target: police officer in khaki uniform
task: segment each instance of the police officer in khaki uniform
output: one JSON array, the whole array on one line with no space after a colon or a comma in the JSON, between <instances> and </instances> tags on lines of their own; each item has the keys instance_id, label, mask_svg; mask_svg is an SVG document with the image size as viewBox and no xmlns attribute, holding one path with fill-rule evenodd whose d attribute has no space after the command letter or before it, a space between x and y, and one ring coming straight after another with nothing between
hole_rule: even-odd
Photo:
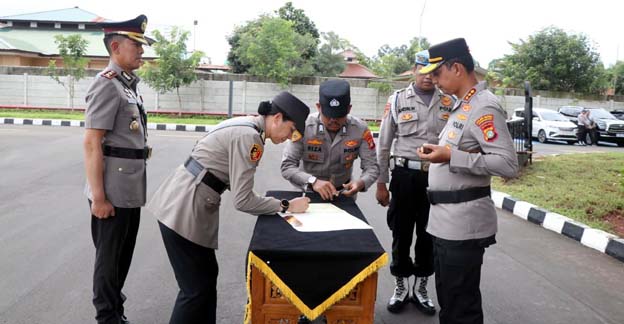
<instances>
[{"instance_id":1,"label":"police officer in khaki uniform","mask_svg":"<svg viewBox=\"0 0 624 324\"><path fill-rule=\"evenodd\" d=\"M295 186L304 190L310 188L319 193L324 200L331 200L340 192L346 196L354 196L357 192L366 190L374 183L380 173L376 158L375 145L372 134L365 122L358 118L349 114L351 108L350 87L348 82L343 80L328 80L320 85L319 94L318 113L310 115L306 120L304 137L301 141L288 143L283 155L281 170L283 177ZM361 160L362 173L360 179L352 179L353 163L359 156Z\"/></svg>"},{"instance_id":2,"label":"police officer in khaki uniform","mask_svg":"<svg viewBox=\"0 0 624 324\"><path fill-rule=\"evenodd\" d=\"M303 212L308 208L308 198L300 197L289 201L268 197L262 197L253 192L254 174L263 154L265 137L277 144L289 139L300 140L304 131L305 120L309 113L309 108L289 92L282 92L271 101L261 102L258 110L259 116L239 117L222 122L196 144L186 162L178 167L161 185L146 207L157 217L163 240L180 289L170 320L170 324L208 324L216 322L218 264L214 253L218 246L219 210L222 192L228 189L232 192L235 209L255 215L270 214L282 211Z\"/></svg>"},{"instance_id":3,"label":"police officer in khaki uniform","mask_svg":"<svg viewBox=\"0 0 624 324\"><path fill-rule=\"evenodd\" d=\"M439 135L446 123L453 104L453 98L441 93L435 88L429 75L422 75L417 72L429 64L427 50L416 53L415 68L415 81L406 88L396 92L390 97L383 116L378 144L378 159L381 170L381 174L377 182L376 200L383 206L390 204L387 216L387 221L393 235L391 273L395 278L396 286L387 306L388 311L399 312L409 299L409 276L415 276L411 299L422 312L429 315L434 315L436 310L432 301L428 296L427 287L428 277L433 274L433 250L431 236L426 231L429 214L429 202L427 196L429 162L421 160L415 151L425 143L437 144ZM410 256L414 228L416 228L416 241L414 247L414 262ZM390 183L391 199L386 185L389 181L388 168L392 168L392 179ZM392 157L390 151L394 141L394 149Z\"/></svg>"},{"instance_id":4,"label":"police officer in khaki uniform","mask_svg":"<svg viewBox=\"0 0 624 324\"><path fill-rule=\"evenodd\" d=\"M483 323L480 288L480 274L485 248L495 243L495 235L497 231L497 213L492 199L490 185L492 176L516 177L519 167L511 136L507 128L505 114L496 96L486 89L486 82L478 82L475 75L473 59L463 38L458 38L433 46L429 49L430 65L420 70L423 74L431 73L433 81L444 93L455 95L458 99L453 107L447 124L440 136L439 145L425 144L418 151L419 158L430 160L428 193L431 206L427 231L433 236L436 290L440 309L439 315L441 324L454 323Z\"/></svg>"},{"instance_id":5,"label":"police officer in khaki uniform","mask_svg":"<svg viewBox=\"0 0 624 324\"><path fill-rule=\"evenodd\" d=\"M93 289L94 294L93 301L97 312L96 319L99 323L128 323L124 313L123 303L126 297L121 292L130 266L140 220L140 207L144 205L146 200L146 160L149 156L150 150L146 144L147 133L146 128L147 117L143 107L143 100L137 86L139 78L132 72L142 64L143 45L151 45L154 41L144 35L147 22L146 16L142 15L126 22L100 23L105 32L104 43L110 55L110 62L107 68L97 75L87 92L86 98L84 151L87 182L85 192L89 200L92 217L91 227L93 240L96 250Z\"/></svg>"}]
</instances>

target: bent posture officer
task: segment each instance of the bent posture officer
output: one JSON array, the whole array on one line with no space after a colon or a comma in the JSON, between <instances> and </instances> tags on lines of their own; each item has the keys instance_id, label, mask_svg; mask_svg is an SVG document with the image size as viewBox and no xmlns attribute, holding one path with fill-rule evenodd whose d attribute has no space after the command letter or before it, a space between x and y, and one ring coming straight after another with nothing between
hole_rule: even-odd
<instances>
[{"instance_id":1,"label":"bent posture officer","mask_svg":"<svg viewBox=\"0 0 624 324\"><path fill-rule=\"evenodd\" d=\"M96 320L100 323L128 323L124 313L123 303L126 297L121 293L131 262L140 220L140 207L144 205L146 200L146 160L149 156L150 150L146 145L147 134L146 129L147 116L143 108L143 100L137 88L139 78L132 72L142 65L143 46L152 44L153 40L144 36L147 20L146 16L141 15L129 21L100 24L105 32L104 43L110 55L109 65L104 71L98 74L88 90L86 98L84 151L87 182L86 191L90 205L92 217L91 228L96 254L93 283L93 302L97 311Z\"/></svg>"},{"instance_id":2,"label":"bent posture officer","mask_svg":"<svg viewBox=\"0 0 624 324\"><path fill-rule=\"evenodd\" d=\"M495 236L497 229L497 213L492 199L490 185L492 176L515 177L519 167L511 136L507 128L505 114L496 96L486 89L486 82L478 82L475 75L473 58L463 37L432 46L429 50L429 65L419 71L424 74L431 73L433 81L444 93L455 95L458 99L453 108L447 124L440 136L439 145L426 144L417 152L420 158L430 160L428 193L431 206L427 231L433 236L436 290L440 308L439 316L441 324L469 323L474 324L483 323L480 287L480 274L485 248L495 243Z\"/></svg>"},{"instance_id":3,"label":"bent posture officer","mask_svg":"<svg viewBox=\"0 0 624 324\"><path fill-rule=\"evenodd\" d=\"M409 276L415 276L411 299L422 312L429 315L435 314L435 307L427 292L428 277L433 274L433 249L431 236L426 231L429 214L429 202L427 196L429 162L421 160L416 153L417 149L425 143L438 144L438 136L446 124L453 101L452 97L440 93L433 84L430 75L423 75L418 72L428 64L429 54L426 50L416 54L414 73L415 81L406 88L396 92L390 97L381 125L378 149L378 159L381 170L381 174L377 182L376 200L383 206L390 204L387 216L387 222L392 232L392 262L390 266L391 273L395 278L395 288L386 308L392 312L399 312L409 299ZM391 201L386 185L389 179L388 168L392 168L392 179L390 183ZM414 233L416 227L416 241L414 247L414 262L410 256ZM390 156L390 150L395 139L393 156Z\"/></svg>"},{"instance_id":4,"label":"bent posture officer","mask_svg":"<svg viewBox=\"0 0 624 324\"><path fill-rule=\"evenodd\" d=\"M302 212L307 210L309 199L301 197L290 200L279 200L275 198L258 196L253 192L254 176L264 150L265 137L278 144L290 139L299 140L302 136L305 120L309 113L309 108L297 98L288 92L281 92L271 102L267 101L261 103L258 109L259 116L240 117L222 122L206 136L197 142L186 162L178 167L161 185L148 204L148 210L157 217L164 244L180 290L170 320L170 324L214 324L216 320L218 266L215 251L218 247L219 211L222 192L230 188L236 209L256 215L276 213L282 211Z\"/></svg>"},{"instance_id":5,"label":"bent posture officer","mask_svg":"<svg viewBox=\"0 0 624 324\"><path fill-rule=\"evenodd\" d=\"M372 134L365 122L358 118L349 114L351 107L350 86L348 82L343 80L330 80L321 84L319 90L319 101L317 105L318 113L310 115L306 121L304 138L299 142L289 142L283 154L281 169L283 177L299 188L305 188L310 187L321 195L324 200L331 200L341 189L344 196L354 196L357 192L365 190L371 186L379 175L379 169L376 158L375 145ZM352 179L353 162L359 157L361 158L361 167L363 171L360 179Z\"/></svg>"}]
</instances>

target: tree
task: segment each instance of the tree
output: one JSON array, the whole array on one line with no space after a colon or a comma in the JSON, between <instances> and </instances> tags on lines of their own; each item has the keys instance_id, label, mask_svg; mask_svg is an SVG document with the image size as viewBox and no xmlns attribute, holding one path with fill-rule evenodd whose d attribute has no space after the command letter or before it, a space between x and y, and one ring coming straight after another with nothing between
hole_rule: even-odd
<instances>
[{"instance_id":1,"label":"tree","mask_svg":"<svg viewBox=\"0 0 624 324\"><path fill-rule=\"evenodd\" d=\"M58 46L59 54L63 61L63 71L67 76L66 81L61 81L58 70L56 66L56 60L50 60L47 71L49 76L64 87L68 92L70 99L70 109L74 107L73 101L75 92L75 83L84 78L85 72L85 68L89 60L83 57L86 52L88 41L82 38L82 36L78 34L66 36L60 35L55 35L55 42Z\"/></svg>"},{"instance_id":2,"label":"tree","mask_svg":"<svg viewBox=\"0 0 624 324\"><path fill-rule=\"evenodd\" d=\"M410 40L410 45L403 45L393 48L386 44L382 46L378 49L377 57L374 58L371 67L376 74L387 78L397 75L409 70L413 67L416 53L431 46L425 37L421 39L415 37Z\"/></svg>"},{"instance_id":3,"label":"tree","mask_svg":"<svg viewBox=\"0 0 624 324\"><path fill-rule=\"evenodd\" d=\"M158 30L154 30L153 34L156 40L152 46L158 58L151 62L145 63L138 72L145 82L160 93L165 93L175 89L177 93L179 113L181 114L182 107L179 87L190 84L197 79L195 69L204 54L200 50L189 54L187 51L186 42L190 32L180 30L178 27L173 27L169 33L168 37L163 36Z\"/></svg>"},{"instance_id":4,"label":"tree","mask_svg":"<svg viewBox=\"0 0 624 324\"><path fill-rule=\"evenodd\" d=\"M316 41L304 50L303 55L305 59L310 59L316 56L317 52L317 47L320 42L319 33L314 23L305 15L304 10L295 8L292 4L292 2L286 2L285 5L278 9L276 13L280 18L293 23L292 27L296 33L304 36L309 35Z\"/></svg>"},{"instance_id":5,"label":"tree","mask_svg":"<svg viewBox=\"0 0 624 324\"><path fill-rule=\"evenodd\" d=\"M310 61L305 59L301 54L307 48L316 42L310 35L301 35L292 30L293 23L284 19L265 16L261 18L259 28L252 29L240 35L239 47L234 51L241 63L250 67L248 73L272 78L280 84L285 85L291 81L293 77L312 75L314 70Z\"/></svg>"},{"instance_id":6,"label":"tree","mask_svg":"<svg viewBox=\"0 0 624 324\"><path fill-rule=\"evenodd\" d=\"M608 83L610 88L614 88L615 94L618 95L624 95L624 61L617 61L617 63L609 68L607 72Z\"/></svg>"},{"instance_id":7,"label":"tree","mask_svg":"<svg viewBox=\"0 0 624 324\"><path fill-rule=\"evenodd\" d=\"M561 29L554 27L548 27L529 37L527 41L522 40L518 43L511 43L513 54L504 56L503 60L499 62L504 82L509 86L520 87L525 79L530 81L533 88L540 90L586 92L597 91L604 83L603 67L598 54L587 37L581 34L573 34L569 35Z\"/></svg>"},{"instance_id":8,"label":"tree","mask_svg":"<svg viewBox=\"0 0 624 324\"><path fill-rule=\"evenodd\" d=\"M333 32L329 32L327 33L322 33L323 42L319 48L316 57L314 65L317 75L322 76L332 77L337 75L344 71L345 63L344 57L339 53L351 47L351 45L348 41L341 38Z\"/></svg>"},{"instance_id":9,"label":"tree","mask_svg":"<svg viewBox=\"0 0 624 324\"><path fill-rule=\"evenodd\" d=\"M319 37L319 33L315 25L305 14L303 10L294 8L291 2L287 2L286 4L274 12L279 18L292 23L291 28L297 33L302 36L309 36L315 41L306 43L306 47L301 49L301 56L306 60L313 60L317 53L317 48L320 42ZM237 73L244 73L249 72L251 66L243 63L238 55L241 38L243 34L255 33L265 19L276 17L273 15L265 14L254 20L249 21L244 25L235 27L233 33L226 38L230 46L230 50L228 53L228 63L232 68L232 72Z\"/></svg>"}]
</instances>

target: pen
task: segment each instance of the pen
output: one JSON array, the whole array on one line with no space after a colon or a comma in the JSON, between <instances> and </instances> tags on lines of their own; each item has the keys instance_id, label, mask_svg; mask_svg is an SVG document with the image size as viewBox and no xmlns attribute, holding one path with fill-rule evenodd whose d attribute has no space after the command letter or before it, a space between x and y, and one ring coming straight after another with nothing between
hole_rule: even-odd
<instances>
[{"instance_id":1,"label":"pen","mask_svg":"<svg viewBox=\"0 0 624 324\"><path fill-rule=\"evenodd\" d=\"M306 195L307 190L308 186L308 183L306 183L303 188L303 192L301 197L305 197Z\"/></svg>"}]
</instances>

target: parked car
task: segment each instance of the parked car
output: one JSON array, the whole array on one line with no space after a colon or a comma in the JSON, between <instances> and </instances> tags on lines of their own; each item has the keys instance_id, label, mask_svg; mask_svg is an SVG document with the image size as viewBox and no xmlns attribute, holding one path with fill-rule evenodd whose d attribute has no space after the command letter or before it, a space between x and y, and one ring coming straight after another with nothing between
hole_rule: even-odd
<instances>
[{"instance_id":1,"label":"parked car","mask_svg":"<svg viewBox=\"0 0 624 324\"><path fill-rule=\"evenodd\" d=\"M537 138L539 142L544 143L548 141L556 140L565 141L569 144L573 144L578 141L576 134L577 128L575 124L559 112L550 109L540 108L533 108L532 125L532 137ZM511 119L524 119L524 108L516 108Z\"/></svg>"},{"instance_id":2,"label":"parked car","mask_svg":"<svg viewBox=\"0 0 624 324\"><path fill-rule=\"evenodd\" d=\"M596 108L586 107L584 108L590 110L590 118L596 122L597 126L597 141L601 141L614 143L621 147L624 147L624 122L616 118L613 114L602 108ZM564 106L559 109L559 111L571 120L574 120L575 125L578 115L583 108L584 107L573 106ZM586 143L592 143L589 133L586 139Z\"/></svg>"},{"instance_id":3,"label":"parked car","mask_svg":"<svg viewBox=\"0 0 624 324\"><path fill-rule=\"evenodd\" d=\"M610 113L620 120L624 120L624 110L612 110L614 111L610 111Z\"/></svg>"},{"instance_id":4,"label":"parked car","mask_svg":"<svg viewBox=\"0 0 624 324\"><path fill-rule=\"evenodd\" d=\"M578 116L584 108L585 107L577 106L563 106L558 109L558 112L564 115L565 116L576 125L577 125Z\"/></svg>"}]
</instances>

